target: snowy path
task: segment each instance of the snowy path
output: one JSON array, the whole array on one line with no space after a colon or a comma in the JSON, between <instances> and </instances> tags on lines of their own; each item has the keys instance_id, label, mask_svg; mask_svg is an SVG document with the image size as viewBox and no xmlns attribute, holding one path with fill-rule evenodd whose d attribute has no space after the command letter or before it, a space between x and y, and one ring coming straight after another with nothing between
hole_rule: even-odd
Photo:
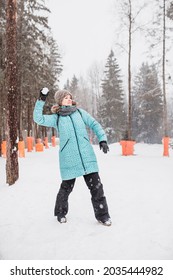
<instances>
[{"instance_id":1,"label":"snowy path","mask_svg":"<svg viewBox=\"0 0 173 280\"><path fill-rule=\"evenodd\" d=\"M67 224L59 224L53 215L55 198L61 181L59 175L57 153L57 148L51 148L42 153L26 153L26 158L20 158L20 179L14 186L8 187L5 183L5 160L0 157L0 259L47 259L76 260L129 259L173 259L173 221L172 217L173 209L173 150L170 151L170 157L165 159L162 155L162 145L154 145L136 144L135 149L136 156L121 157L121 148L119 144L111 144L110 152L106 155L101 152L98 147L94 147L96 152L100 168L100 174L107 199L113 224L109 227L105 227L96 222L91 204L89 192L82 177L77 179L75 187L70 197L70 207Z\"/></svg>"}]
</instances>

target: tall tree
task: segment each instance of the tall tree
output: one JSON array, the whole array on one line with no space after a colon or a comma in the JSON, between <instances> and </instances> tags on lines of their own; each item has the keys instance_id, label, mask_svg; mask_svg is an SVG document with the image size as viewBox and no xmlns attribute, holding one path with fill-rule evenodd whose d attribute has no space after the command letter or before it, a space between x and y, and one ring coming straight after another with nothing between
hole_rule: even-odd
<instances>
[{"instance_id":1,"label":"tall tree","mask_svg":"<svg viewBox=\"0 0 173 280\"><path fill-rule=\"evenodd\" d=\"M47 38L46 34L48 34L47 30L49 30L47 17L46 16L49 11L44 5L44 1L40 0L36 1L35 0L27 1L29 0L24 1L20 0L18 3L18 20L17 24L18 30L17 36L18 74L18 89L19 93L18 98L18 123L19 135L22 139L22 130L27 128L29 122L30 124L32 120L28 120L28 116L33 114L28 114L28 108L31 113L35 101L35 97L41 87L49 80L49 76L44 65L48 65L47 60L46 62L47 57L45 54L45 50L47 46Z\"/></svg>"},{"instance_id":2,"label":"tall tree","mask_svg":"<svg viewBox=\"0 0 173 280\"><path fill-rule=\"evenodd\" d=\"M33 122L32 115L33 107L39 91L41 87L46 86L50 88L54 92L58 87L59 78L62 70L61 59L58 47L52 36L50 28L48 24L48 14L50 11L46 8L44 0L17 0L17 7L17 66L18 73L17 82L17 118L18 124L19 138L21 141L23 137L22 132L27 129L29 136L33 131ZM5 0L1 0L0 3L0 144L3 138L4 141L4 134L6 121L7 95L5 91L5 72L6 56L5 52L6 48L5 46L6 26L6 14L5 9L7 1ZM49 94L47 105L45 109L50 112L50 108L53 102L53 94Z\"/></svg>"},{"instance_id":3,"label":"tall tree","mask_svg":"<svg viewBox=\"0 0 173 280\"><path fill-rule=\"evenodd\" d=\"M120 4L120 9L119 16L121 17L120 20L122 28L120 28L121 37L123 42L122 44L116 44L118 45L126 52L127 56L127 74L128 78L127 85L128 106L127 111L127 126L126 128L127 134L126 136L127 140L132 140L132 111L133 107L132 100L132 63L133 65L132 57L132 53L134 53L134 40L133 42L135 32L142 29L144 25L140 23L141 20L139 15L146 5L144 1L132 0L124 0L117 3Z\"/></svg>"},{"instance_id":4,"label":"tall tree","mask_svg":"<svg viewBox=\"0 0 173 280\"><path fill-rule=\"evenodd\" d=\"M5 37L6 23L5 4L5 0L1 0L0 3L0 157L1 155L1 144L2 140L5 140L5 115L6 117L5 108L6 101L5 88L5 46Z\"/></svg>"},{"instance_id":5,"label":"tall tree","mask_svg":"<svg viewBox=\"0 0 173 280\"><path fill-rule=\"evenodd\" d=\"M69 90L70 90L70 82L69 77L64 85L64 89Z\"/></svg>"},{"instance_id":6,"label":"tall tree","mask_svg":"<svg viewBox=\"0 0 173 280\"><path fill-rule=\"evenodd\" d=\"M16 32L17 26L16 21L17 17L16 10L17 12L16 0L7 0L7 6L6 41L6 59L7 63L6 72L6 78L7 100L7 150L6 173L6 180L9 185L13 185L19 177L18 157L17 150L17 109L16 111L17 105L17 64L16 57L17 59L16 50Z\"/></svg>"},{"instance_id":7,"label":"tall tree","mask_svg":"<svg viewBox=\"0 0 173 280\"><path fill-rule=\"evenodd\" d=\"M170 136L172 136L173 138L173 128L171 124L173 123L173 96L170 101L169 99L168 106L168 114L169 112L168 120L168 126L170 130ZM173 21L173 1L170 1L172 2L168 5L167 10L167 14L166 12L167 17ZM173 86L172 77L170 73L168 77L168 83L170 84L171 90Z\"/></svg>"},{"instance_id":8,"label":"tall tree","mask_svg":"<svg viewBox=\"0 0 173 280\"><path fill-rule=\"evenodd\" d=\"M17 102L18 106L18 128L19 140L21 141L23 140L22 129L23 128L22 123L22 115L23 111L22 108L23 90L23 86L22 88L23 80L22 82L23 76L23 72L22 53L22 38L23 34L24 16L24 1L19 1L18 6L18 20L17 25L18 29L17 36L17 58L17 67L18 71L17 84L18 98Z\"/></svg>"},{"instance_id":9,"label":"tall tree","mask_svg":"<svg viewBox=\"0 0 173 280\"><path fill-rule=\"evenodd\" d=\"M132 138L132 105L131 88L131 61L132 43L132 24L133 20L132 13L132 4L131 0L127 0L129 1L129 10L128 14L129 24L128 41L128 122L127 120L128 126L128 139L131 140Z\"/></svg>"},{"instance_id":10,"label":"tall tree","mask_svg":"<svg viewBox=\"0 0 173 280\"><path fill-rule=\"evenodd\" d=\"M161 143L162 135L162 121L163 117L162 113L163 109L163 101L161 87L160 83L159 83L157 71L154 65L150 66L146 63L143 63L140 69L138 74L135 79L134 83L133 92L134 107L133 108L133 131L135 139L140 142L153 143Z\"/></svg>"},{"instance_id":11,"label":"tall tree","mask_svg":"<svg viewBox=\"0 0 173 280\"><path fill-rule=\"evenodd\" d=\"M108 57L106 65L105 64L104 78L102 81L102 95L100 99L100 105L99 114L100 121L107 133L109 142L112 143L120 140L123 135L125 128L125 102L124 93L122 87L123 84L120 73L120 69L112 49Z\"/></svg>"},{"instance_id":12,"label":"tall tree","mask_svg":"<svg viewBox=\"0 0 173 280\"><path fill-rule=\"evenodd\" d=\"M154 18L152 28L150 28L149 33L151 35L151 39L152 41L150 51L150 55L153 60L156 64L155 58L157 58L157 62L160 68L159 73L162 79L162 83L163 105L163 136L169 136L169 132L170 128L168 126L168 122L169 122L168 118L167 91L167 84L168 82L167 77L169 77L169 65L168 67L169 61L169 52L172 48L172 42L170 39L172 31L172 26L169 25L171 16L171 1L169 0L156 0L154 3L154 8L155 12L153 15ZM153 54L154 51L154 56Z\"/></svg>"},{"instance_id":13,"label":"tall tree","mask_svg":"<svg viewBox=\"0 0 173 280\"><path fill-rule=\"evenodd\" d=\"M69 90L72 92L74 100L76 100L78 102L78 106L82 106L80 104L81 100L80 99L79 84L79 81L75 74L74 74L70 82Z\"/></svg>"},{"instance_id":14,"label":"tall tree","mask_svg":"<svg viewBox=\"0 0 173 280\"><path fill-rule=\"evenodd\" d=\"M32 112L35 100L37 98L39 90L45 85L54 91L58 88L59 77L62 70L61 59L57 44L51 35L50 28L48 24L48 14L50 11L46 7L43 0L34 0L30 1L28 0L24 1L20 0L18 3L18 9L19 13L18 20L18 34L17 38L18 56L18 89L19 93L18 102L18 110L19 114L18 119L19 136L21 136L21 132L24 128L28 130L28 135L32 134ZM54 101L53 98L53 94L50 94L45 108L46 112L50 112L51 105Z\"/></svg>"},{"instance_id":15,"label":"tall tree","mask_svg":"<svg viewBox=\"0 0 173 280\"><path fill-rule=\"evenodd\" d=\"M162 71L162 77L163 95L163 112L164 130L164 136L168 136L168 123L167 106L166 89L166 69L165 71L166 63L166 3L165 1L167 0L163 0L163 14L162 37Z\"/></svg>"},{"instance_id":16,"label":"tall tree","mask_svg":"<svg viewBox=\"0 0 173 280\"><path fill-rule=\"evenodd\" d=\"M87 76L90 89L92 109L92 116L97 117L97 113L99 108L98 109L98 104L99 98L101 94L101 86L100 88L101 81L101 77L102 79L104 69L103 69L102 65L101 65L96 62L94 62L91 66L88 71L88 76Z\"/></svg>"}]
</instances>

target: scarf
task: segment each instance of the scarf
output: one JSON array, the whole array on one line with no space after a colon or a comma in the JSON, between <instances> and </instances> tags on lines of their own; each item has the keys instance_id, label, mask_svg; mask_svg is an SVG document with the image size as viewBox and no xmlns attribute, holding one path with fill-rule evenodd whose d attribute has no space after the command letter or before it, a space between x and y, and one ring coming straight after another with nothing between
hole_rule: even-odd
<instances>
[{"instance_id":1,"label":"scarf","mask_svg":"<svg viewBox=\"0 0 173 280\"><path fill-rule=\"evenodd\" d=\"M70 115L77 110L77 107L72 105L73 106L61 106L58 112L59 115L62 116L66 116Z\"/></svg>"}]
</instances>

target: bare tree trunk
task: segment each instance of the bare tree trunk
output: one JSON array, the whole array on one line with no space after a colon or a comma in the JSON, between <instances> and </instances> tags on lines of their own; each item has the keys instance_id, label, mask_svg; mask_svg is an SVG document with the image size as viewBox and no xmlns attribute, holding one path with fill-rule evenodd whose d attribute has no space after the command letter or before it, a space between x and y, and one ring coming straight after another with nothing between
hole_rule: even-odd
<instances>
[{"instance_id":1,"label":"bare tree trunk","mask_svg":"<svg viewBox=\"0 0 173 280\"><path fill-rule=\"evenodd\" d=\"M31 96L28 101L28 122L27 131L27 135L28 137L32 136L32 120L33 122L32 113L32 107Z\"/></svg>"},{"instance_id":2,"label":"bare tree trunk","mask_svg":"<svg viewBox=\"0 0 173 280\"><path fill-rule=\"evenodd\" d=\"M131 140L132 134L132 130L131 132L132 126L132 107L131 90L131 48L132 42L131 44L132 30L132 15L131 4L131 0L129 0L129 39L128 46L129 44L128 53L128 140Z\"/></svg>"},{"instance_id":3,"label":"bare tree trunk","mask_svg":"<svg viewBox=\"0 0 173 280\"><path fill-rule=\"evenodd\" d=\"M2 72L1 71L0 89L0 156L2 155L1 144L4 139L5 141L5 137L4 133L5 129L4 127L5 109L6 100L5 89L5 78L4 80L5 67L4 63L5 59L5 55L4 51L5 47L4 32L2 32L0 38L0 55L1 53L0 60L0 68ZM2 2L0 5L0 18L2 18Z\"/></svg>"},{"instance_id":4,"label":"bare tree trunk","mask_svg":"<svg viewBox=\"0 0 173 280\"><path fill-rule=\"evenodd\" d=\"M0 158L2 154L1 146L2 140L3 125L3 103L2 99L3 101L2 90L2 83L0 83ZM0 62L0 69L1 67L1 60Z\"/></svg>"},{"instance_id":5,"label":"bare tree trunk","mask_svg":"<svg viewBox=\"0 0 173 280\"><path fill-rule=\"evenodd\" d=\"M19 176L18 158L17 151L17 83L16 52L16 13L17 9L16 4L16 0L6 0L7 13L6 16L7 21L6 26L6 57L7 61L6 76L7 100L7 151L6 174L6 180L7 184L12 185L15 183Z\"/></svg>"},{"instance_id":6,"label":"bare tree trunk","mask_svg":"<svg viewBox=\"0 0 173 280\"><path fill-rule=\"evenodd\" d=\"M55 130L56 129L52 128L52 136L55 136Z\"/></svg>"},{"instance_id":7,"label":"bare tree trunk","mask_svg":"<svg viewBox=\"0 0 173 280\"><path fill-rule=\"evenodd\" d=\"M165 64L166 60L165 53L165 47L166 41L165 43L166 33L165 35L166 27L166 17L165 0L163 0L163 44L162 65L162 75L163 91L163 115L164 131L164 136L168 136L168 130L167 113L167 105L166 94L166 90L165 73Z\"/></svg>"},{"instance_id":8,"label":"bare tree trunk","mask_svg":"<svg viewBox=\"0 0 173 280\"><path fill-rule=\"evenodd\" d=\"M18 122L19 140L22 141L23 141L23 137L22 132L23 128L22 117L22 112L23 112L22 108L23 90L22 83L23 85L23 73L22 69L23 67L21 57L22 57L21 53L22 45L22 37L23 23L24 5L24 1L20 1L20 13L18 16L18 32L17 39L18 37L17 44L17 49L18 57L17 61L18 77L17 81L18 99Z\"/></svg>"},{"instance_id":9,"label":"bare tree trunk","mask_svg":"<svg viewBox=\"0 0 173 280\"><path fill-rule=\"evenodd\" d=\"M2 154L1 150L2 136L2 107L1 109L2 105L2 104L0 100L0 158ZM1 90L1 89L0 88L0 90ZM0 97L1 97L1 96L0 95Z\"/></svg>"}]
</instances>

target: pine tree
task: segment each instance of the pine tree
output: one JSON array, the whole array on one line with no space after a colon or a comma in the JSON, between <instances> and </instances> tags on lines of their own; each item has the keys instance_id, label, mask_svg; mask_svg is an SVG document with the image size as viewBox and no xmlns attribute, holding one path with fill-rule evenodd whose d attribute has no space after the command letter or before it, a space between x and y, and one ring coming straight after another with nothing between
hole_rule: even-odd
<instances>
[{"instance_id":1,"label":"pine tree","mask_svg":"<svg viewBox=\"0 0 173 280\"><path fill-rule=\"evenodd\" d=\"M70 80L68 78L66 82L64 85L64 89L69 90L70 90Z\"/></svg>"},{"instance_id":2,"label":"pine tree","mask_svg":"<svg viewBox=\"0 0 173 280\"><path fill-rule=\"evenodd\" d=\"M50 87L48 88L52 90L49 95L47 105L44 109L49 112L53 102L54 102L53 97L55 91L58 87L59 78L62 70L61 59L59 52L58 47L53 38L48 23L48 14L50 11L46 8L44 0L18 0L17 3L17 51L17 93L18 91L17 100L17 112L18 134L20 141L23 138L22 131L27 128L29 137L32 132L33 121L32 112L35 101L39 94L39 90L44 86ZM7 96L4 83L5 79L5 70L6 56L5 38L6 32L5 28L6 24L5 7L5 0L1 0L0 3L0 76L0 144L4 136L4 131L6 130L7 100Z\"/></svg>"},{"instance_id":3,"label":"pine tree","mask_svg":"<svg viewBox=\"0 0 173 280\"><path fill-rule=\"evenodd\" d=\"M76 76L74 74L70 83L70 90L75 96L76 91L77 93L78 85L78 80Z\"/></svg>"},{"instance_id":4,"label":"pine tree","mask_svg":"<svg viewBox=\"0 0 173 280\"><path fill-rule=\"evenodd\" d=\"M18 126L21 132L22 127L28 130L28 135L30 135L32 126L32 112L35 101L39 93L39 90L45 85L54 91L58 88L59 77L62 70L61 59L57 45L51 34L48 24L48 19L47 15L50 11L45 6L43 0L36 1L36 0L28 1L30 0L22 1L20 0L18 7L19 14L18 21L18 45L18 70L20 74L18 78L19 99L18 106L19 118L18 118L20 126ZM45 109L46 112L50 112L51 105L54 101L53 98L53 94L50 93ZM22 118L22 126L20 120Z\"/></svg>"},{"instance_id":5,"label":"pine tree","mask_svg":"<svg viewBox=\"0 0 173 280\"><path fill-rule=\"evenodd\" d=\"M168 19L169 17L172 21L173 19L173 1L172 1L167 9L167 13Z\"/></svg>"},{"instance_id":6,"label":"pine tree","mask_svg":"<svg viewBox=\"0 0 173 280\"><path fill-rule=\"evenodd\" d=\"M106 65L105 64L104 78L102 81L102 88L103 92L99 102L100 104L99 117L101 123L105 129L108 136L109 143L115 142L120 140L122 136L124 131L125 119L125 112L124 95L122 87L122 79L121 79L119 66L115 57L112 49L108 57Z\"/></svg>"},{"instance_id":7,"label":"pine tree","mask_svg":"<svg viewBox=\"0 0 173 280\"><path fill-rule=\"evenodd\" d=\"M46 58L44 62L43 68L44 74L45 75L43 81L42 80L42 85L44 85L46 80L46 82L47 86L51 89L50 92L49 96L48 96L46 104L44 108L44 112L46 113L50 113L51 111L52 104L55 102L54 99L54 93L59 87L58 85L60 76L62 71L63 66L62 66L61 62L61 58L57 44L53 38L51 37L47 39L47 42L49 47L47 50L47 54Z\"/></svg>"},{"instance_id":8,"label":"pine tree","mask_svg":"<svg viewBox=\"0 0 173 280\"><path fill-rule=\"evenodd\" d=\"M91 112L93 117L97 118L98 108L98 101L101 94L101 86L100 88L101 79L103 76L103 72L104 70L102 64L98 63L99 62L94 62L91 66L88 71L88 83L90 90L92 108Z\"/></svg>"},{"instance_id":9,"label":"pine tree","mask_svg":"<svg viewBox=\"0 0 173 280\"><path fill-rule=\"evenodd\" d=\"M97 117L93 114L93 111L94 103L92 99L92 95L90 89L88 85L88 81L86 80L81 76L80 75L78 82L78 93L79 99L75 100L77 101L77 105L81 107L79 108L82 108L92 115L93 117Z\"/></svg>"},{"instance_id":10,"label":"pine tree","mask_svg":"<svg viewBox=\"0 0 173 280\"><path fill-rule=\"evenodd\" d=\"M74 74L70 83L69 90L72 94L74 99L77 103L80 108L80 98L79 85L79 81L75 75Z\"/></svg>"},{"instance_id":11,"label":"pine tree","mask_svg":"<svg viewBox=\"0 0 173 280\"><path fill-rule=\"evenodd\" d=\"M133 94L134 107L133 114L133 129L134 137L137 141L141 142L152 143L161 143L162 133L163 108L163 100L162 95L161 86L159 82L157 72L154 65L150 66L146 62L146 64L143 63L138 74L135 79L134 83Z\"/></svg>"},{"instance_id":12,"label":"pine tree","mask_svg":"<svg viewBox=\"0 0 173 280\"><path fill-rule=\"evenodd\" d=\"M72 80L67 79L66 84L65 82L64 88L72 93L74 101L77 103L77 107L83 108L85 110L92 114L92 105L93 105L91 101L90 90L88 86L87 80L84 79L83 76L79 76L79 78L78 78L74 75L73 74Z\"/></svg>"}]
</instances>

